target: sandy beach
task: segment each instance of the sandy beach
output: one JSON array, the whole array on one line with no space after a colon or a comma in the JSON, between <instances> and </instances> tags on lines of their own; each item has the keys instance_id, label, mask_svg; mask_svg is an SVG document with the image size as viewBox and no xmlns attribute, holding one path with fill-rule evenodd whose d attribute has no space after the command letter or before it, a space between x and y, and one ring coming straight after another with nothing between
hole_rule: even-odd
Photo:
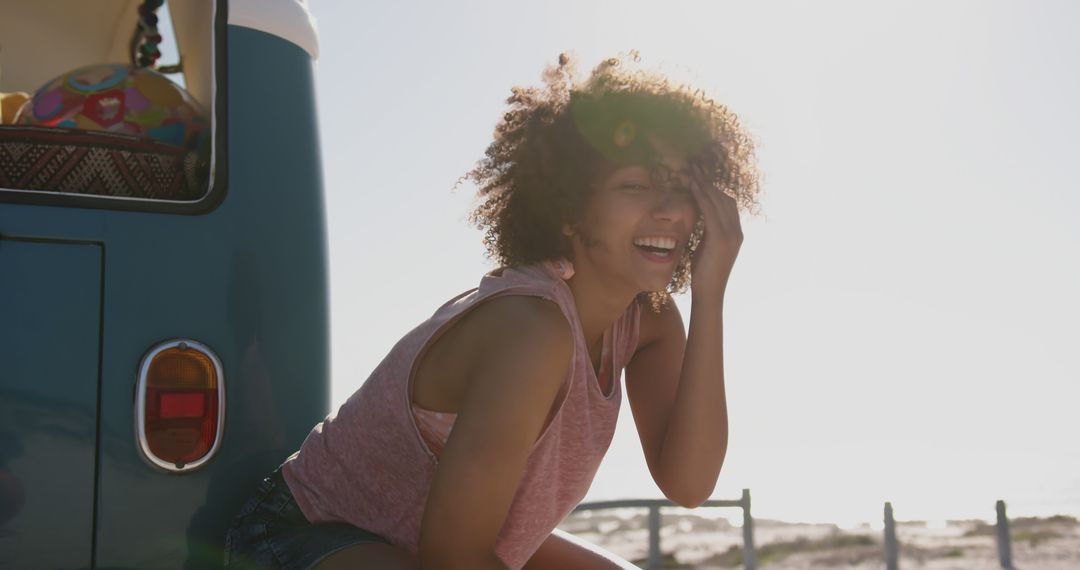
<instances>
[{"instance_id":1,"label":"sandy beach","mask_svg":"<svg viewBox=\"0 0 1080 570\"><path fill-rule=\"evenodd\" d=\"M851 570L878 570L885 568L882 530L865 526L843 529L833 524L803 524L755 519L755 546L760 570L781 570L841 568ZM900 546L899 568L906 570L995 570L1000 568L994 526L988 521L958 520L935 523L920 521L897 521L897 536ZM666 568L721 569L742 568L742 529L732 525L724 518L708 518L690 513L663 513L660 543ZM1073 517L1057 516L1044 518L1018 518L1010 520L1013 564L1017 570L1080 570L1080 523ZM647 553L648 534L645 511L628 510L574 514L559 527L643 566Z\"/></svg>"}]
</instances>

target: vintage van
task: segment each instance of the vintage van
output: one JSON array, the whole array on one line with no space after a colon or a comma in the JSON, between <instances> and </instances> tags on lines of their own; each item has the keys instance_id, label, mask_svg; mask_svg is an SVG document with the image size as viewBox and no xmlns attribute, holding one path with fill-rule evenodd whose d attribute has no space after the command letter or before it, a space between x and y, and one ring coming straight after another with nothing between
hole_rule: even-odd
<instances>
[{"instance_id":1,"label":"vintage van","mask_svg":"<svg viewBox=\"0 0 1080 570\"><path fill-rule=\"evenodd\" d=\"M44 120L0 126L0 568L202 568L220 566L224 535L231 518L258 480L300 445L308 430L326 414L329 404L329 346L326 230L313 86L317 36L304 0L138 0L0 0L0 93L26 92L33 97L19 111L47 118L51 110L43 86L74 69L113 63L122 71L153 34L134 32L149 14L170 15L180 59L185 89L204 111L200 145L185 147L133 135L90 129L78 121L53 125ZM62 89L90 88L72 79Z\"/></svg>"}]
</instances>

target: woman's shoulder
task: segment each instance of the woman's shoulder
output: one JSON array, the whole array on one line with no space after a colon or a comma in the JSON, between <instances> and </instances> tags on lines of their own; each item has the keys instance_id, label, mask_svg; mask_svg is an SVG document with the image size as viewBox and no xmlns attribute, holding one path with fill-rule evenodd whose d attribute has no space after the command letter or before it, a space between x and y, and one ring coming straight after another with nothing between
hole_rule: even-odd
<instances>
[{"instance_id":1,"label":"woman's shoulder","mask_svg":"<svg viewBox=\"0 0 1080 570\"><path fill-rule=\"evenodd\" d=\"M572 332L568 321L562 309L553 299L532 295L505 294L489 299L473 309L470 316L471 326L484 341L485 346L494 347L523 338L538 341L548 342L572 338Z\"/></svg>"},{"instance_id":2,"label":"woman's shoulder","mask_svg":"<svg viewBox=\"0 0 1080 570\"><path fill-rule=\"evenodd\" d=\"M574 349L574 337L569 323L556 303L538 297L518 295L507 295L490 299L473 308L468 316L452 331L453 338L448 345L453 349L444 354L443 367L463 372L469 386L479 382L492 389L491 383L513 382L526 373L556 385L562 383L565 371L571 362Z\"/></svg>"}]
</instances>

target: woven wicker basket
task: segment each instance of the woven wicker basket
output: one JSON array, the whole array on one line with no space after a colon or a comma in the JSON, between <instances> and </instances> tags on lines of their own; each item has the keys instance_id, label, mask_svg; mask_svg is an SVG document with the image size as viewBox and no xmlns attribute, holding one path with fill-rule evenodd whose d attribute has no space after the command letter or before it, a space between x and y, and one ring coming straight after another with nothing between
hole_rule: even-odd
<instances>
[{"instance_id":1,"label":"woven wicker basket","mask_svg":"<svg viewBox=\"0 0 1080 570\"><path fill-rule=\"evenodd\" d=\"M199 153L164 143L121 134L50 127L0 125L0 189L10 189L179 201L199 200L207 191L209 175L208 161Z\"/></svg>"}]
</instances>

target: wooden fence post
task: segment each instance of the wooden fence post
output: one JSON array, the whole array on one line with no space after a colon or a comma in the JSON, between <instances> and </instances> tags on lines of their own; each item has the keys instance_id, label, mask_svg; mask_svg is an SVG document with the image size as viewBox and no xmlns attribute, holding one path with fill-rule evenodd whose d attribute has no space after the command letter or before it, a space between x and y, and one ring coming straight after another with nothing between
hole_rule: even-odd
<instances>
[{"instance_id":1,"label":"wooden fence post","mask_svg":"<svg viewBox=\"0 0 1080 570\"><path fill-rule=\"evenodd\" d=\"M997 516L996 529L997 544L1000 564L1004 570L1013 570L1013 565L1011 555L1011 543L1008 519L1006 513L1006 506L1004 500L998 500L996 504L996 514Z\"/></svg>"},{"instance_id":2,"label":"wooden fence post","mask_svg":"<svg viewBox=\"0 0 1080 570\"><path fill-rule=\"evenodd\" d=\"M898 548L893 510L891 502L886 502L884 509L884 533L886 570L898 570Z\"/></svg>"},{"instance_id":3,"label":"wooden fence post","mask_svg":"<svg viewBox=\"0 0 1080 570\"><path fill-rule=\"evenodd\" d=\"M756 559L753 536L753 518L751 512L751 504L750 489L743 488L741 500L743 511L744 559L744 570L756 570Z\"/></svg>"},{"instance_id":4,"label":"wooden fence post","mask_svg":"<svg viewBox=\"0 0 1080 570\"><path fill-rule=\"evenodd\" d=\"M661 522L659 505L653 504L648 507L649 548L647 569L652 570L659 570L661 566L660 535L660 522Z\"/></svg>"}]
</instances>

